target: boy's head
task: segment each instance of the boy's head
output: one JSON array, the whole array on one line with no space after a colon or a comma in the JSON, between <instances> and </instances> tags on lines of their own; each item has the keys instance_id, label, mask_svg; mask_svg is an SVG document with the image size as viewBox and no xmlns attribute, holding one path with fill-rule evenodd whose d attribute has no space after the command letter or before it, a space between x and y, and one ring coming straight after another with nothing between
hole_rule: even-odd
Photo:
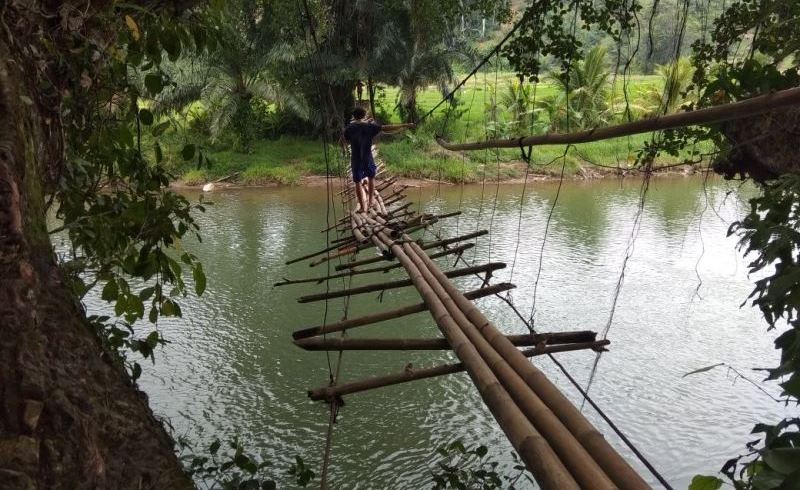
<instances>
[{"instance_id":1,"label":"boy's head","mask_svg":"<svg viewBox=\"0 0 800 490\"><path fill-rule=\"evenodd\" d=\"M357 107L353 109L352 114L353 119L358 120L363 119L366 115L366 110L360 107Z\"/></svg>"}]
</instances>

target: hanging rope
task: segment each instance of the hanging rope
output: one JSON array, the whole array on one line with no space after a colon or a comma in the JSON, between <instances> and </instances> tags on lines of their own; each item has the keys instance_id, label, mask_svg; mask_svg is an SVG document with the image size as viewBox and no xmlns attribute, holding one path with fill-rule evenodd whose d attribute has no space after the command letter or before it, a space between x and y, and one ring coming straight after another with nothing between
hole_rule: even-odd
<instances>
[{"instance_id":1,"label":"hanging rope","mask_svg":"<svg viewBox=\"0 0 800 490\"><path fill-rule=\"evenodd\" d=\"M334 222L338 223L333 202L333 195L331 177L329 132L332 127L331 123L338 114L336 102L327 83L327 90L330 106L326 103L324 95L317 84L317 93L320 104L323 109L324 128L323 133L323 147L326 170L326 241L330 244L331 218L332 213ZM320 480L320 488L324 490L328 488L327 482L332 448L333 430L341 403L338 399L331 399L329 406L329 418L324 447ZM317 65L315 71L313 57L309 58L310 67L312 72L317 71L319 80L328 80L324 77L321 60L321 52L307 0L302 0L302 9L299 13L302 22L304 15L313 43L313 52L316 56ZM329 352L326 351L330 386L336 386L341 370L343 355L343 350L339 349L335 371L332 365ZM329 311L329 302L326 297L322 324L326 324ZM349 296L345 300L343 316L347 318L349 303ZM327 276L331 275L331 260L326 260ZM330 282L326 280L326 293L330 293ZM343 206L346 206L346 197L343 193L342 198ZM305 35L307 51L312 52ZM352 275L347 280L352 283ZM332 110L333 118L328 110ZM342 331L341 336L347 335ZM346 283L344 277L341 282Z\"/></svg>"}]
</instances>

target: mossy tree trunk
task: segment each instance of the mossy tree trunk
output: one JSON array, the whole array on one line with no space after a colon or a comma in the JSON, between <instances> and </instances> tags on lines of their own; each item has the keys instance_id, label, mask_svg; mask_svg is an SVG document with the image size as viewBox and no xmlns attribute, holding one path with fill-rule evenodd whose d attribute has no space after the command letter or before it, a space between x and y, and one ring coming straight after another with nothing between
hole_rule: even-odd
<instances>
[{"instance_id":1,"label":"mossy tree trunk","mask_svg":"<svg viewBox=\"0 0 800 490\"><path fill-rule=\"evenodd\" d=\"M31 95L28 61L12 54L4 34L0 39L0 398L0 489L63 488L186 488L192 486L175 454L173 442L149 408L145 397L130 381L123 369L106 353L86 320L86 314L62 276L47 232L43 186L49 171L59 166L63 157L58 129L54 126L52 106L41 106Z\"/></svg>"}]
</instances>

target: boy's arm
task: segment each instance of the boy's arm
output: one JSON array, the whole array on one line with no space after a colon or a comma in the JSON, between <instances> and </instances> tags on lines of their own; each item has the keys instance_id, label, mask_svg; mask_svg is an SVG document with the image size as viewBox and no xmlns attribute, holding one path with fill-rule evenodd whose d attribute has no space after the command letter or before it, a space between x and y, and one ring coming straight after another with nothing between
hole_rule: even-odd
<instances>
[{"instance_id":1,"label":"boy's arm","mask_svg":"<svg viewBox=\"0 0 800 490\"><path fill-rule=\"evenodd\" d=\"M407 123L403 124L381 125L381 131L388 132L395 131L407 128L413 128L417 125L413 123Z\"/></svg>"}]
</instances>

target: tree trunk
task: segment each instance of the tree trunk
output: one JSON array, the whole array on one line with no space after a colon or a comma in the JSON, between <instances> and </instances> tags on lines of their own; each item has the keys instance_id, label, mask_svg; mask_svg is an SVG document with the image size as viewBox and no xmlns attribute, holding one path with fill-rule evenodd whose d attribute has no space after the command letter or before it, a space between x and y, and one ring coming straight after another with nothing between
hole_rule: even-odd
<instances>
[{"instance_id":1,"label":"tree trunk","mask_svg":"<svg viewBox=\"0 0 800 490\"><path fill-rule=\"evenodd\" d=\"M369 99L370 111L372 117L374 118L377 116L375 106L375 87L373 83L372 78L368 78L367 86Z\"/></svg>"},{"instance_id":2,"label":"tree trunk","mask_svg":"<svg viewBox=\"0 0 800 490\"><path fill-rule=\"evenodd\" d=\"M331 123L334 134L340 134L349 118L352 111L355 105L355 100L353 92L355 81L347 81L338 83L329 84L331 105L335 106L329 110L335 109L334 119Z\"/></svg>"},{"instance_id":3,"label":"tree trunk","mask_svg":"<svg viewBox=\"0 0 800 490\"><path fill-rule=\"evenodd\" d=\"M26 61L12 56L4 38L0 38L0 393L3 402L0 411L0 489L67 488L188 488L192 486L175 454L173 441L148 407L145 395L137 390L120 366L105 352L87 321L85 313L62 277L45 226L45 207L42 186L46 168L61 160L58 132L46 124L44 109L26 95L32 90L26 79Z\"/></svg>"}]
</instances>

